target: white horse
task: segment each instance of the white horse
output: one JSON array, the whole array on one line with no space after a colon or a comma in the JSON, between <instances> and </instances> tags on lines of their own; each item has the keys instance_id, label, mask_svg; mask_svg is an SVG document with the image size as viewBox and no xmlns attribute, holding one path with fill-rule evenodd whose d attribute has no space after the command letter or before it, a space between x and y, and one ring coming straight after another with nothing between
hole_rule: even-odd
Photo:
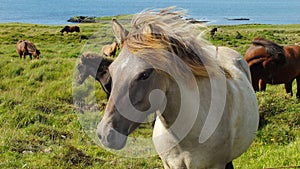
<instances>
[{"instance_id":1,"label":"white horse","mask_svg":"<svg viewBox=\"0 0 300 169\"><path fill-rule=\"evenodd\" d=\"M147 117L151 112L156 112L157 116L152 137L156 149L163 162L164 168L179 169L183 168L204 169L210 168L225 169L233 168L232 161L246 151L254 139L258 124L258 106L256 97L251 85L250 72L247 64L239 53L226 47L215 47L207 45L203 39L196 38L194 26L182 18L183 11L176 11L172 8L168 8L161 11L146 11L136 15L132 22L132 30L128 31L114 19L113 26L115 37L122 42L122 51L114 62L110 65L109 69L112 80L112 87L111 96L106 107L104 116L98 126L97 133L102 145L114 149L121 149L126 145L127 136L135 130Z\"/></svg>"}]
</instances>

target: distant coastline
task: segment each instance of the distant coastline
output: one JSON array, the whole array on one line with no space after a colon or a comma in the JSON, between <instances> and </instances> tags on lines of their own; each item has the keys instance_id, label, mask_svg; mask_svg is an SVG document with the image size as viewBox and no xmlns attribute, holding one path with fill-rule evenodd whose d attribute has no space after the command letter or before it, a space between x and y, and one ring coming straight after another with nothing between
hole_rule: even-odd
<instances>
[{"instance_id":1,"label":"distant coastline","mask_svg":"<svg viewBox=\"0 0 300 169\"><path fill-rule=\"evenodd\" d=\"M111 20L112 18L113 17L122 18L124 21L124 17L128 19L128 20L132 19L128 17L132 17L132 15L117 15L119 16L110 16L104 17L88 16L72 16L69 20L68 18L67 22L76 23L97 23L102 21ZM205 20L199 20L192 18L187 18L185 19L192 23L206 23L211 21Z\"/></svg>"}]
</instances>

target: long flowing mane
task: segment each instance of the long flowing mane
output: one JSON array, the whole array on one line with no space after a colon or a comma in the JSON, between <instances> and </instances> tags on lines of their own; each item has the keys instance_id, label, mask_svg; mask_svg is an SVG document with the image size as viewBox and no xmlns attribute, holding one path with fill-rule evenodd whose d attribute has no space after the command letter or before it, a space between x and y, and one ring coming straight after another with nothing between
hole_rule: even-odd
<instances>
[{"instance_id":1,"label":"long flowing mane","mask_svg":"<svg viewBox=\"0 0 300 169\"><path fill-rule=\"evenodd\" d=\"M278 64L284 64L286 62L284 49L283 46L281 46L277 44L276 43L269 40L267 40L263 38L255 38L252 42L253 45L256 45L265 47L266 50L268 55L274 58Z\"/></svg>"},{"instance_id":2,"label":"long flowing mane","mask_svg":"<svg viewBox=\"0 0 300 169\"><path fill-rule=\"evenodd\" d=\"M198 40L200 25L196 25L191 23L182 17L186 12L181 10L175 11L173 6L159 11L152 10L143 12L136 15L133 19L131 24L132 28L124 42L124 46L126 46L130 52L148 61L152 64L159 67L168 65L174 65L174 58L166 56L168 52L174 54L173 56L177 56L185 63L195 76L208 76L208 72L215 74L219 74L223 72L219 65L207 50L204 49L208 44L201 36ZM181 66L177 66L177 72L183 73L189 71ZM176 63L177 65L181 64Z\"/></svg>"}]
</instances>

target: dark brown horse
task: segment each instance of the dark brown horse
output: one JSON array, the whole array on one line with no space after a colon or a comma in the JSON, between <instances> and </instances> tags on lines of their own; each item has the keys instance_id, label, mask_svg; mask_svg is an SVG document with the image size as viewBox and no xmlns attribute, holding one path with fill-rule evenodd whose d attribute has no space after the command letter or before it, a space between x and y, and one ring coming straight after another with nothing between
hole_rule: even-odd
<instances>
[{"instance_id":1,"label":"dark brown horse","mask_svg":"<svg viewBox=\"0 0 300 169\"><path fill-rule=\"evenodd\" d=\"M210 35L211 39L214 39L214 36L217 31L217 28L216 27L210 30Z\"/></svg>"},{"instance_id":2,"label":"dark brown horse","mask_svg":"<svg viewBox=\"0 0 300 169\"><path fill-rule=\"evenodd\" d=\"M294 79L298 80L297 81L297 93L296 95L299 99L300 95L300 46L293 45L285 46L281 46L269 40L261 38L255 38L250 46L246 52L245 58L251 71L252 80L252 84L255 91L264 91L266 88L266 84L285 84L285 89L287 94L293 95L292 90L292 84Z\"/></svg>"},{"instance_id":3,"label":"dark brown horse","mask_svg":"<svg viewBox=\"0 0 300 169\"><path fill-rule=\"evenodd\" d=\"M77 72L76 80L78 84L82 84L86 79L88 76L92 76L94 78L99 82L100 82L101 86L107 95L107 99L109 97L111 89L111 78L108 69L109 65L113 62L113 60L99 56L98 54L92 53L85 53L81 55L80 60L80 61L77 66L78 74Z\"/></svg>"},{"instance_id":4,"label":"dark brown horse","mask_svg":"<svg viewBox=\"0 0 300 169\"><path fill-rule=\"evenodd\" d=\"M66 32L67 33L72 32L70 33L74 32L78 32L79 33L80 32L80 28L77 26L66 26L59 32L63 33Z\"/></svg>"},{"instance_id":5,"label":"dark brown horse","mask_svg":"<svg viewBox=\"0 0 300 169\"><path fill-rule=\"evenodd\" d=\"M19 40L17 43L16 50L20 57L20 58L24 57L25 60L27 54L28 55L30 56L30 59L32 59L32 54L34 57L34 58L38 59L40 54L40 52L33 43L27 40Z\"/></svg>"}]
</instances>

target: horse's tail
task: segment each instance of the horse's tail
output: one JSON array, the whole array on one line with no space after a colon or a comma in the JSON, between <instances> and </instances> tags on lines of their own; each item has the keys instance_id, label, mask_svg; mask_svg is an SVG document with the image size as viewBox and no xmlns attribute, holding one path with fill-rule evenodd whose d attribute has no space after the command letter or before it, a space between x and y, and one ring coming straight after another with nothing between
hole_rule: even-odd
<instances>
[{"instance_id":1,"label":"horse's tail","mask_svg":"<svg viewBox=\"0 0 300 169\"><path fill-rule=\"evenodd\" d=\"M263 38L255 38L252 42L252 44L257 46L261 46L265 47L266 51L269 56L273 57L276 63L280 64L284 64L286 61L285 56L284 47L277 44L269 40L267 40Z\"/></svg>"}]
</instances>

